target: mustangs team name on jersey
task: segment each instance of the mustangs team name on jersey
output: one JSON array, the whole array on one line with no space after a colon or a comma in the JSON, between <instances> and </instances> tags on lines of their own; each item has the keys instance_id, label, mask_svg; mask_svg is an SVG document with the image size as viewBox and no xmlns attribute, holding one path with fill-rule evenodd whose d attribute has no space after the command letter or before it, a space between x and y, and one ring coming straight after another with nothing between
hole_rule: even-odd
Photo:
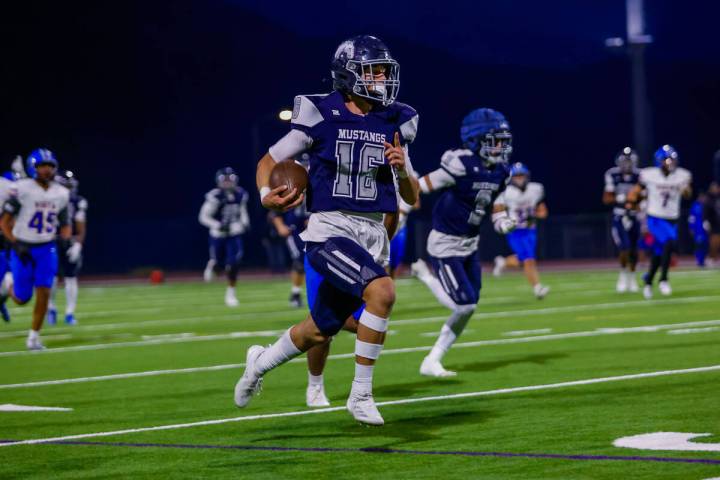
<instances>
[{"instance_id":1,"label":"mustangs team name on jersey","mask_svg":"<svg viewBox=\"0 0 720 480\"><path fill-rule=\"evenodd\" d=\"M505 205L508 212L509 216L515 220L519 229L535 228L535 212L536 208L544 199L544 188L542 184L535 182L529 182L524 190L511 183L506 188L496 199L495 203Z\"/></svg>"},{"instance_id":2,"label":"mustangs team name on jersey","mask_svg":"<svg viewBox=\"0 0 720 480\"><path fill-rule=\"evenodd\" d=\"M677 220L680 215L680 206L682 197L682 193L691 183L692 177L689 171L679 167L666 176L659 167L649 167L641 170L639 179L639 183L643 185L647 191L647 214L654 217L670 220Z\"/></svg>"},{"instance_id":3,"label":"mustangs team name on jersey","mask_svg":"<svg viewBox=\"0 0 720 480\"><path fill-rule=\"evenodd\" d=\"M500 164L490 167L485 166L483 159L469 150L448 150L441 158L441 168L453 177L454 184L443 191L436 203L433 212L433 229L444 234L467 237L476 237L479 233L481 221L485 216L489 207L505 187L509 171L506 165Z\"/></svg>"},{"instance_id":4,"label":"mustangs team name on jersey","mask_svg":"<svg viewBox=\"0 0 720 480\"><path fill-rule=\"evenodd\" d=\"M16 217L13 229L13 235L20 240L29 243L37 244L53 241L56 237L56 233L59 227L67 224L69 219L67 213L70 193L66 188L55 183L51 182L46 190L33 179L22 179L17 181L9 199L6 203L4 209Z\"/></svg>"},{"instance_id":5,"label":"mustangs team name on jersey","mask_svg":"<svg viewBox=\"0 0 720 480\"><path fill-rule=\"evenodd\" d=\"M625 209L625 200L629 191L639 182L640 170L634 167L631 173L623 173L619 167L611 167L605 174L605 192L615 193L615 204L613 211L613 215L628 215L635 216L637 211L633 209Z\"/></svg>"},{"instance_id":6,"label":"mustangs team name on jersey","mask_svg":"<svg viewBox=\"0 0 720 480\"><path fill-rule=\"evenodd\" d=\"M414 140L417 128L418 116L414 109L397 101L386 107L375 105L367 115L358 115L350 112L345 105L345 99L341 93L335 92L325 95L296 96L290 134L270 148L270 154L277 162L288 158L281 145L291 139L300 144L299 150L309 153L310 181L307 192L308 210L312 212L346 211L351 212L397 212L395 180L393 172L384 154L384 141L392 143L396 131L400 134L401 143L405 146Z\"/></svg>"},{"instance_id":7,"label":"mustangs team name on jersey","mask_svg":"<svg viewBox=\"0 0 720 480\"><path fill-rule=\"evenodd\" d=\"M205 201L201 209L200 222L210 229L210 235L217 238L238 235L244 233L249 224L249 220L247 212L247 203L249 196L245 189L238 187L229 191L218 188L214 188L206 194Z\"/></svg>"}]
</instances>

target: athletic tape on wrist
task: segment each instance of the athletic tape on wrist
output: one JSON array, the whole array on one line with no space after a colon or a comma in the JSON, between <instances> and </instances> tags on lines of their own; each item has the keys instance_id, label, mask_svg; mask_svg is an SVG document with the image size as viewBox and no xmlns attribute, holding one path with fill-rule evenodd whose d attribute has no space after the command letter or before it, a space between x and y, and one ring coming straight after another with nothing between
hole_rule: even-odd
<instances>
[{"instance_id":1,"label":"athletic tape on wrist","mask_svg":"<svg viewBox=\"0 0 720 480\"><path fill-rule=\"evenodd\" d=\"M267 186L263 186L259 191L261 200L262 201L266 195L270 193L271 189Z\"/></svg>"},{"instance_id":2,"label":"athletic tape on wrist","mask_svg":"<svg viewBox=\"0 0 720 480\"><path fill-rule=\"evenodd\" d=\"M388 319L380 317L371 313L364 309L359 319L359 323L375 331L380 332L386 332L388 325Z\"/></svg>"},{"instance_id":3,"label":"athletic tape on wrist","mask_svg":"<svg viewBox=\"0 0 720 480\"><path fill-rule=\"evenodd\" d=\"M381 352L383 348L383 344L375 344L364 342L360 340L356 340L355 349L355 355L369 359L375 360L379 357Z\"/></svg>"}]
</instances>

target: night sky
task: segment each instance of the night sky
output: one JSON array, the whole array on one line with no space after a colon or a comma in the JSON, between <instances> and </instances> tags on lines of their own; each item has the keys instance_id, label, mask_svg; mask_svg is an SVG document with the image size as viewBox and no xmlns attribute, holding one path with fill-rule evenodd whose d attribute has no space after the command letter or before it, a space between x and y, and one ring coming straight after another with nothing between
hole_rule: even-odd
<instances>
[{"instance_id":1,"label":"night sky","mask_svg":"<svg viewBox=\"0 0 720 480\"><path fill-rule=\"evenodd\" d=\"M536 179L545 183L551 213L601 212L602 173L611 165L615 153L632 139L629 62L624 54L604 47L606 37L625 36L624 1L484 2L306 2L182 1L168 2L15 2L0 12L0 105L0 160L8 165L15 154L25 155L42 145L54 149L62 167L77 171L83 193L89 200L88 268L92 271L124 271L143 264L198 269L205 257L205 231L195 220L205 191L212 189L215 169L231 164L253 196L252 214L256 224L247 245L250 253L261 252L259 241L264 216L254 189L255 162L251 129L259 129L261 153L288 128L273 115L291 104L294 95L329 91L329 61L337 45L346 37L368 32L383 38L401 65L400 100L414 106L420 113L419 137L410 152L420 173L435 168L444 149L458 147L458 122L468 110L484 105L504 111L513 128L515 160L527 163ZM647 31L656 41L647 48L647 70L654 146L670 142L680 151L682 165L694 172L697 187L710 182L712 156L720 147L720 44L715 27L720 8L707 1L646 1Z\"/></svg>"}]
</instances>

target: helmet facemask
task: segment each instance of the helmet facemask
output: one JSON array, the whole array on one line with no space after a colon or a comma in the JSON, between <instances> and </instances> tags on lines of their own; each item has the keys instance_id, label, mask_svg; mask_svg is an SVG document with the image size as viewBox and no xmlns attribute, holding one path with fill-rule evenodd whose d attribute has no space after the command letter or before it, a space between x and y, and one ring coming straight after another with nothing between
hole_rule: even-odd
<instances>
[{"instance_id":1,"label":"helmet facemask","mask_svg":"<svg viewBox=\"0 0 720 480\"><path fill-rule=\"evenodd\" d=\"M219 189L226 190L232 190L236 188L238 184L238 179L237 174L231 173L229 174L221 174L217 176L217 185Z\"/></svg>"},{"instance_id":2,"label":"helmet facemask","mask_svg":"<svg viewBox=\"0 0 720 480\"><path fill-rule=\"evenodd\" d=\"M489 164L505 164L509 162L512 151L512 134L507 130L500 130L502 131L488 133L480 138L480 146L479 155Z\"/></svg>"},{"instance_id":3,"label":"helmet facemask","mask_svg":"<svg viewBox=\"0 0 720 480\"><path fill-rule=\"evenodd\" d=\"M384 106L388 106L394 102L398 95L400 83L399 74L399 65L395 60L389 59L380 59L363 61L353 60L347 60L346 69L355 76L352 89L352 93L360 97L365 98L371 101L380 103ZM384 72L385 78L381 80L376 80L378 66L386 67Z\"/></svg>"}]
</instances>

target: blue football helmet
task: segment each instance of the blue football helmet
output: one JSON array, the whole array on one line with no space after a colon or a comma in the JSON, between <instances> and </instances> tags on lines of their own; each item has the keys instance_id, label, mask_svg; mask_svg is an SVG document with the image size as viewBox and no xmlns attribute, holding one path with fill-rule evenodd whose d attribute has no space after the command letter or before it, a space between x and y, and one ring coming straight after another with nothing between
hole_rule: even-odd
<instances>
[{"instance_id":1,"label":"blue football helmet","mask_svg":"<svg viewBox=\"0 0 720 480\"><path fill-rule=\"evenodd\" d=\"M331 73L333 80L333 89L348 94L353 94L374 102L378 102L385 106L392 104L397 97L400 85L399 70L399 64L393 59L387 46L378 38L368 35L360 35L342 42L335 52L331 65ZM385 80L376 80L374 76L378 74L378 69L384 69Z\"/></svg>"},{"instance_id":2,"label":"blue football helmet","mask_svg":"<svg viewBox=\"0 0 720 480\"><path fill-rule=\"evenodd\" d=\"M620 169L622 173L630 173L637 167L638 161L638 155L636 151L630 147L624 147L622 151L617 154L615 158L615 162L616 166Z\"/></svg>"},{"instance_id":3,"label":"blue football helmet","mask_svg":"<svg viewBox=\"0 0 720 480\"><path fill-rule=\"evenodd\" d=\"M237 187L238 183L238 177L236 173L232 167L224 167L216 172L215 178L216 182L218 188L225 190L231 190Z\"/></svg>"},{"instance_id":4,"label":"blue football helmet","mask_svg":"<svg viewBox=\"0 0 720 480\"><path fill-rule=\"evenodd\" d=\"M664 169L668 172L672 172L677 168L679 161L679 156L677 151L671 146L666 144L661 147L655 152L654 156L655 164L656 166Z\"/></svg>"},{"instance_id":5,"label":"blue football helmet","mask_svg":"<svg viewBox=\"0 0 720 480\"><path fill-rule=\"evenodd\" d=\"M59 164L52 151L45 148L40 148L35 150L27 157L25 168L28 176L32 178L36 178L37 174L36 168L40 165L44 164L48 164L52 165L56 168L58 168Z\"/></svg>"},{"instance_id":6,"label":"blue football helmet","mask_svg":"<svg viewBox=\"0 0 720 480\"><path fill-rule=\"evenodd\" d=\"M529 181L530 177L530 171L527 166L520 162L516 162L511 165L510 171L510 178L512 183L523 190ZM525 178L521 181L515 177L524 176Z\"/></svg>"},{"instance_id":7,"label":"blue football helmet","mask_svg":"<svg viewBox=\"0 0 720 480\"><path fill-rule=\"evenodd\" d=\"M61 170L55 177L55 181L69 190L73 193L77 193L79 186L79 182L76 176L73 171L67 170Z\"/></svg>"},{"instance_id":8,"label":"blue football helmet","mask_svg":"<svg viewBox=\"0 0 720 480\"><path fill-rule=\"evenodd\" d=\"M508 163L512 150L512 137L509 124L502 113L489 108L479 108L469 113L462 121L460 135L465 147L477 153L489 164Z\"/></svg>"}]
</instances>

